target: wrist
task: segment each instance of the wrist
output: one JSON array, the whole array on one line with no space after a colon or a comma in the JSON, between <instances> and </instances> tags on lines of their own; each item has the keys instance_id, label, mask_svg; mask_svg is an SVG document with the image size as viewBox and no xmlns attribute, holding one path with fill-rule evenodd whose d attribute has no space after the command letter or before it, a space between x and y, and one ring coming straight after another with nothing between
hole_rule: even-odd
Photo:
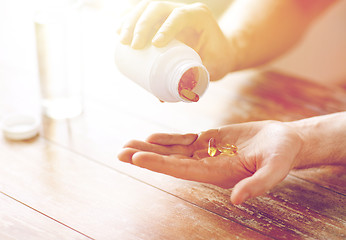
<instances>
[{"instance_id":1,"label":"wrist","mask_svg":"<svg viewBox=\"0 0 346 240\"><path fill-rule=\"evenodd\" d=\"M299 152L296 157L294 168L304 168L311 167L315 165L319 165L321 161L322 156L321 156L319 143L316 129L318 128L317 124L313 121L304 119L304 120L293 121L289 123L293 128L302 140L302 146Z\"/></svg>"},{"instance_id":2,"label":"wrist","mask_svg":"<svg viewBox=\"0 0 346 240\"><path fill-rule=\"evenodd\" d=\"M296 162L293 168L304 168L321 165L332 164L346 164L346 134L344 130L346 127L346 112L342 113L339 113L309 118L301 120L290 122L287 124L291 125L302 140L302 147L296 158Z\"/></svg>"}]
</instances>

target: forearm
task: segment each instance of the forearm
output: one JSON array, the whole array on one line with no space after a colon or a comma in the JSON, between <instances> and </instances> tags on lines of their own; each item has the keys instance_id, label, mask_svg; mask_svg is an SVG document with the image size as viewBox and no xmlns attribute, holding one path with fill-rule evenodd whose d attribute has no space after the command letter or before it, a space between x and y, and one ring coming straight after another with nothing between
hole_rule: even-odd
<instances>
[{"instance_id":1,"label":"forearm","mask_svg":"<svg viewBox=\"0 0 346 240\"><path fill-rule=\"evenodd\" d=\"M331 164L346 164L346 112L338 113L315 117L287 123L294 128L303 140L303 145L297 157L296 161L295 168L304 168L312 166Z\"/></svg>"},{"instance_id":2,"label":"forearm","mask_svg":"<svg viewBox=\"0 0 346 240\"><path fill-rule=\"evenodd\" d=\"M255 66L269 61L282 54L292 47L302 36L311 22L336 0L255 0L238 0L232 6L220 23L222 29L228 39L233 56L232 71L238 70Z\"/></svg>"}]
</instances>

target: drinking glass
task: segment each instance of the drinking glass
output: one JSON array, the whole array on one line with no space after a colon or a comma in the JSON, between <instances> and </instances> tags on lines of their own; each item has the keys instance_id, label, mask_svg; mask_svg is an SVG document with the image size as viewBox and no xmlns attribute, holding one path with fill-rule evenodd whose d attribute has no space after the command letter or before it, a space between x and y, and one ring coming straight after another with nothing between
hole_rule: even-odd
<instances>
[{"instance_id":1,"label":"drinking glass","mask_svg":"<svg viewBox=\"0 0 346 240\"><path fill-rule=\"evenodd\" d=\"M37 52L41 94L41 100L43 113L50 118L59 119L63 119L75 117L82 113L83 107L83 94L82 57L81 10L82 2L74 0L58 0L54 1L45 1L37 11L34 18L37 48Z\"/></svg>"}]
</instances>

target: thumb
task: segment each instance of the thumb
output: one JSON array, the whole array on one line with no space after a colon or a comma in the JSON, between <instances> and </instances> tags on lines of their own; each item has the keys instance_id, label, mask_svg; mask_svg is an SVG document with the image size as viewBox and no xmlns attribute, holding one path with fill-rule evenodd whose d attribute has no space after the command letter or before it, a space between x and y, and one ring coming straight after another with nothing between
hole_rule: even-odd
<instances>
[{"instance_id":1,"label":"thumb","mask_svg":"<svg viewBox=\"0 0 346 240\"><path fill-rule=\"evenodd\" d=\"M250 177L244 179L237 183L234 188L231 195L231 202L236 205L241 203L250 198L259 196L263 194L272 188L284 179L287 175L289 171L285 168L282 168L276 164L274 165L268 165L263 167L258 170Z\"/></svg>"}]
</instances>

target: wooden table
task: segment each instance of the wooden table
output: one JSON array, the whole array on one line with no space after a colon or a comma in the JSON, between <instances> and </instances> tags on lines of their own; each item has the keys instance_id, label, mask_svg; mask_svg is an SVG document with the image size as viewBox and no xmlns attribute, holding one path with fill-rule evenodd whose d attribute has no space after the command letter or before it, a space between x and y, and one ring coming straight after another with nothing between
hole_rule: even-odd
<instances>
[{"instance_id":1,"label":"wooden table","mask_svg":"<svg viewBox=\"0 0 346 240\"><path fill-rule=\"evenodd\" d=\"M68 120L53 120L42 116L42 124L39 136L33 139L24 141L11 141L0 135L0 239L187 239L346 239L346 167L328 166L313 169L294 171L281 183L265 195L236 206L230 203L231 189L222 189L211 185L181 180L135 167L118 161L116 155L129 139L145 139L149 134L157 132L197 132L225 124L267 119L288 121L346 110L346 91L338 88L319 85L277 72L253 70L231 74L221 81L212 84L204 97L197 104L161 103L151 95L118 73L111 60L112 53L99 51L92 40L87 43L90 47L86 54L85 73L85 101L84 112L81 116ZM17 108L34 109L38 106L37 85L31 85L37 77L19 66L12 67L2 66L0 73L0 118ZM8 88L16 90L8 92Z\"/></svg>"}]
</instances>

